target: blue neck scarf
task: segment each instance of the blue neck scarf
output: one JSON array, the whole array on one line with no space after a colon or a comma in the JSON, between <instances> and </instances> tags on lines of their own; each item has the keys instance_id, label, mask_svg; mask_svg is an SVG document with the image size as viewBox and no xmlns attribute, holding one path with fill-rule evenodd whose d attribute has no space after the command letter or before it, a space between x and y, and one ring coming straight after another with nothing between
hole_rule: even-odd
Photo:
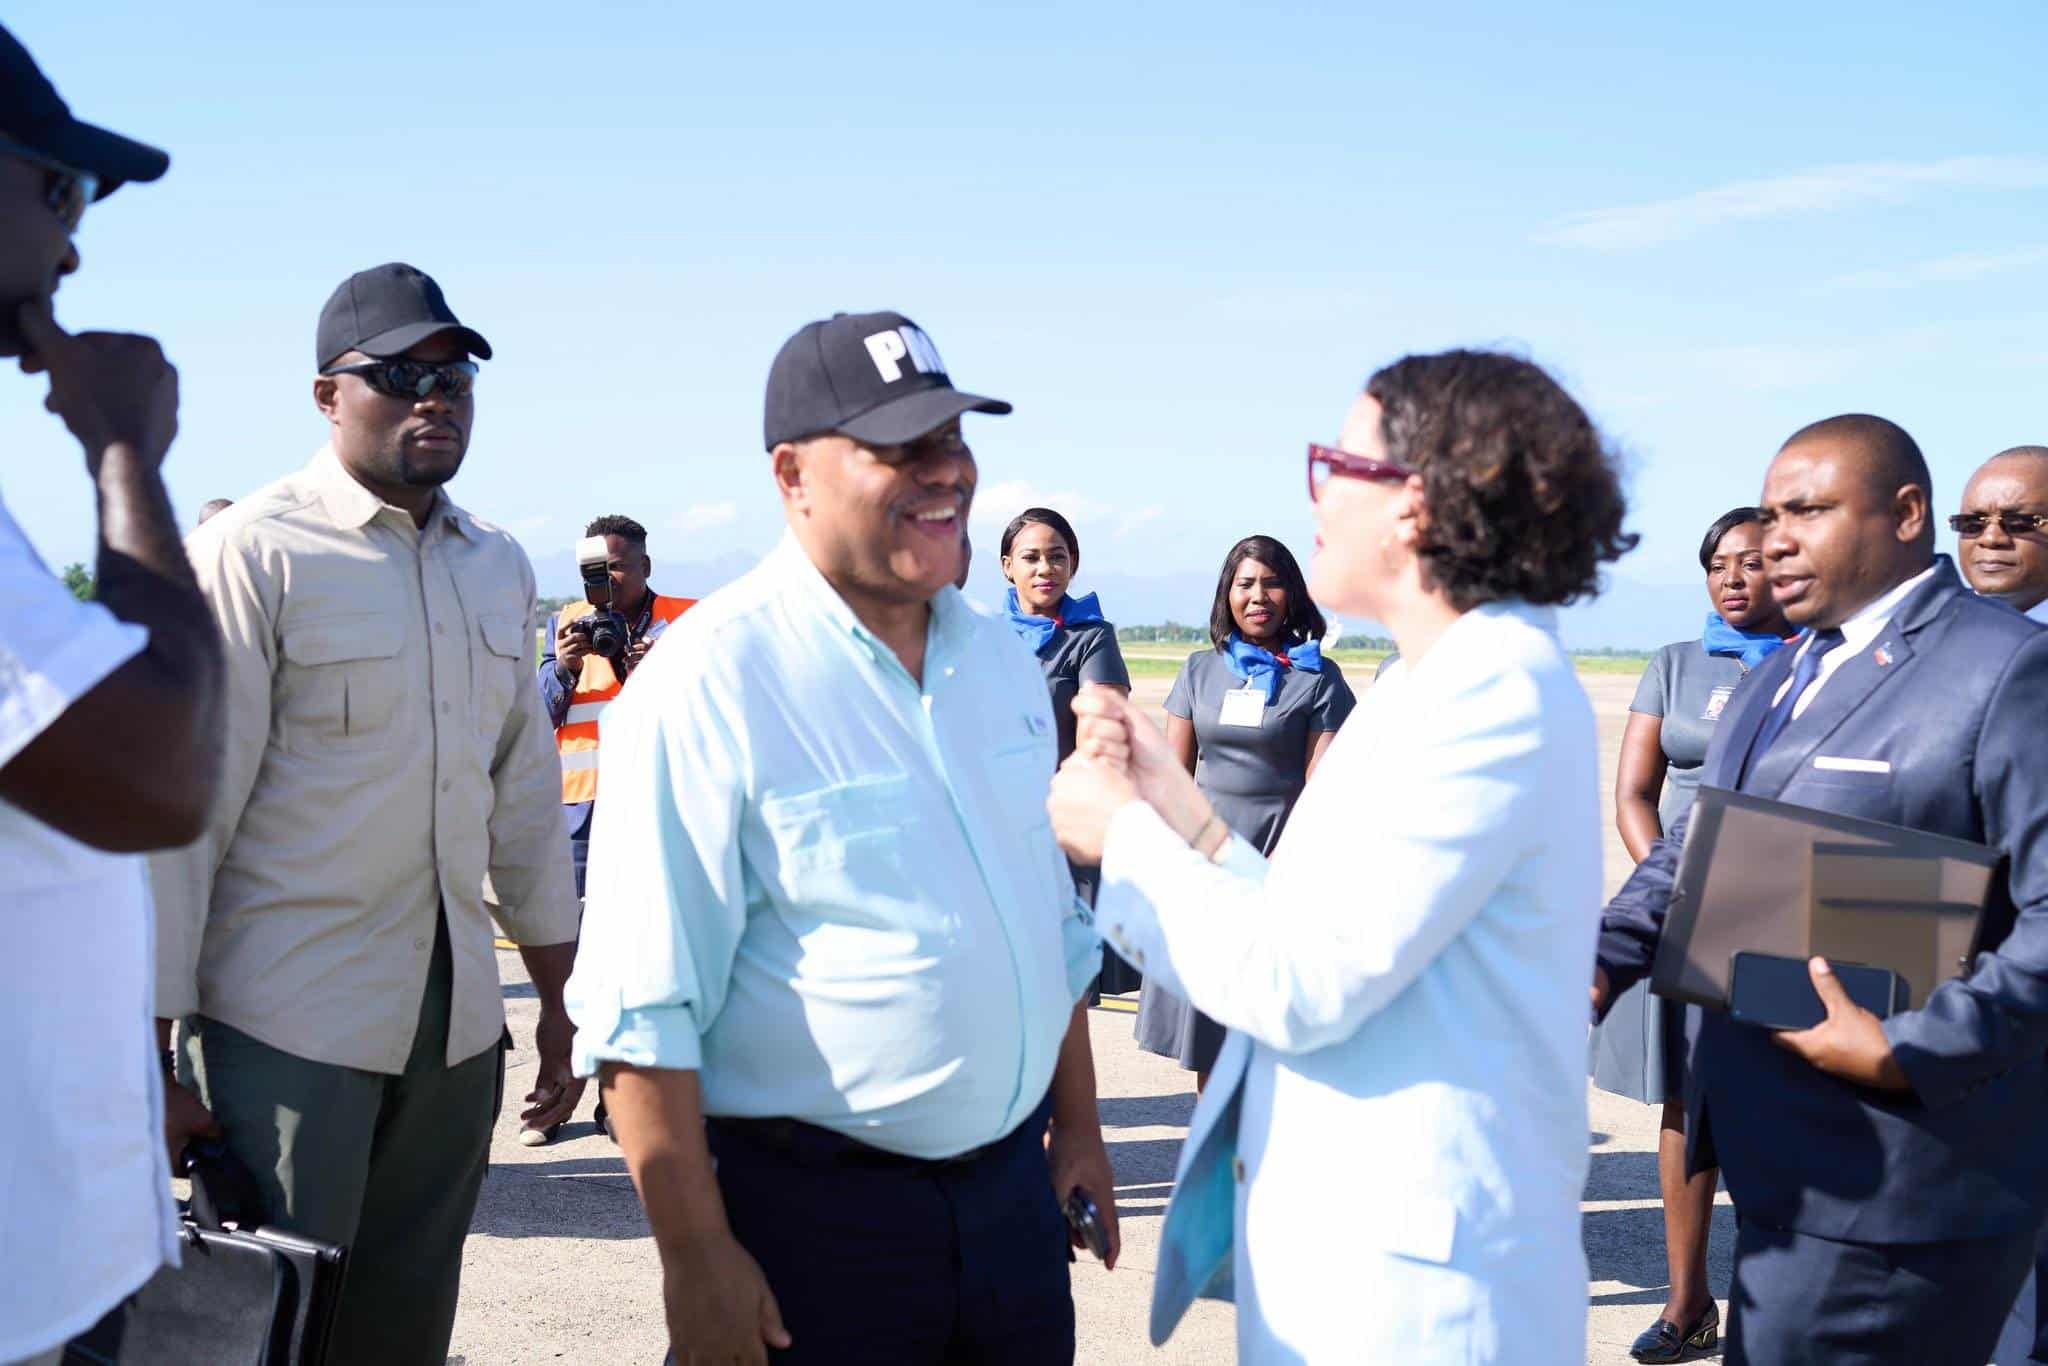
<instances>
[{"instance_id":1,"label":"blue neck scarf","mask_svg":"<svg viewBox=\"0 0 2048 1366\"><path fill-rule=\"evenodd\" d=\"M1271 651L1243 640L1234 630L1226 642L1225 653L1233 672L1248 684L1262 687L1269 705L1276 699L1279 687L1281 668L1286 667L1313 673L1320 672L1322 660L1319 644L1312 640L1284 646L1285 664Z\"/></svg>"},{"instance_id":2,"label":"blue neck scarf","mask_svg":"<svg viewBox=\"0 0 2048 1366\"><path fill-rule=\"evenodd\" d=\"M1731 626L1717 612L1709 612L1701 642L1708 656L1726 656L1739 658L1745 670L1753 669L1786 643L1783 639L1771 633L1743 631Z\"/></svg>"},{"instance_id":3,"label":"blue neck scarf","mask_svg":"<svg viewBox=\"0 0 2048 1366\"><path fill-rule=\"evenodd\" d=\"M1018 636L1037 654L1042 656L1062 626L1103 621L1098 595L1092 592L1080 598L1063 596L1054 617L1042 617L1023 612L1017 591L1013 585L1007 591L1006 612L1009 623Z\"/></svg>"}]
</instances>

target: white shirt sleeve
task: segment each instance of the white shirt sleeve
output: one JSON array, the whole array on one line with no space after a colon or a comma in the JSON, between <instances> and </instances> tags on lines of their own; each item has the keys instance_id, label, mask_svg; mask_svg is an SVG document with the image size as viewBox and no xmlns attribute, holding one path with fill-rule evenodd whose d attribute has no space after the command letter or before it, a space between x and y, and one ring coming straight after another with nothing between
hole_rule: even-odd
<instances>
[{"instance_id":1,"label":"white shirt sleeve","mask_svg":"<svg viewBox=\"0 0 2048 1366\"><path fill-rule=\"evenodd\" d=\"M5 507L0 504L0 766L10 762L70 706L147 645L147 629L120 621L101 604L81 602L45 566Z\"/></svg>"}]
</instances>

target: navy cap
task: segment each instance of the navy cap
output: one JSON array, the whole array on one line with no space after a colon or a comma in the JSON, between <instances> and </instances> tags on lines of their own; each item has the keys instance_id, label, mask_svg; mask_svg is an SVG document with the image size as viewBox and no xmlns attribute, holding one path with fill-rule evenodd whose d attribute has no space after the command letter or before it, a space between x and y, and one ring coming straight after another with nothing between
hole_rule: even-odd
<instances>
[{"instance_id":1,"label":"navy cap","mask_svg":"<svg viewBox=\"0 0 2048 1366\"><path fill-rule=\"evenodd\" d=\"M338 286L322 308L316 331L316 368L324 369L345 352L356 351L378 359L393 357L442 332L455 331L470 354L486 359L492 358L492 349L483 336L459 321L435 280L416 268L402 263L389 263L355 273Z\"/></svg>"},{"instance_id":2,"label":"navy cap","mask_svg":"<svg viewBox=\"0 0 2048 1366\"><path fill-rule=\"evenodd\" d=\"M783 442L837 432L869 445L893 445L912 441L970 410L999 415L1012 412L1011 403L955 390L930 337L900 313L881 312L855 315L843 313L806 325L785 343L772 364L766 391L764 434L767 450Z\"/></svg>"},{"instance_id":3,"label":"navy cap","mask_svg":"<svg viewBox=\"0 0 2048 1366\"><path fill-rule=\"evenodd\" d=\"M104 198L124 183L154 181L165 173L170 159L165 152L77 119L25 49L4 26L0 26L0 136L46 159L94 176L98 183L96 198Z\"/></svg>"}]
</instances>

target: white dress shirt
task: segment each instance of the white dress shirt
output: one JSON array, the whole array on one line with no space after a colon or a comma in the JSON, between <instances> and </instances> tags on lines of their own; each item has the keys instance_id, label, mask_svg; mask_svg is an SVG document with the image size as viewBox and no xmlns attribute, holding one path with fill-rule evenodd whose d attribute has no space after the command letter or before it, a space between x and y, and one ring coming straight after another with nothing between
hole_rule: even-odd
<instances>
[{"instance_id":1,"label":"white dress shirt","mask_svg":"<svg viewBox=\"0 0 2048 1366\"><path fill-rule=\"evenodd\" d=\"M677 619L606 712L600 734L605 800L596 805L581 944L567 995L580 1074L605 1061L698 1071L707 1115L799 1119L911 1157L944 1158L993 1141L1022 1123L1045 1096L1074 1005L1099 967L1100 951L1044 809L1056 751L1049 699L1037 662L1003 622L978 614L949 586L933 600L921 681L859 620L790 537L756 568Z\"/></svg>"},{"instance_id":2,"label":"white dress shirt","mask_svg":"<svg viewBox=\"0 0 2048 1366\"><path fill-rule=\"evenodd\" d=\"M163 1139L161 1079L154 1043L152 916L142 857L93 850L0 801L0 857L10 908L8 943L0 958L0 1085L11 1105L0 1135L0 1362L46 1352L90 1326L179 1252ZM7 763L73 704L145 647L148 632L74 596L48 572L5 508L0 504L0 766ZM120 761L110 757L105 773L78 773L79 782L118 781Z\"/></svg>"},{"instance_id":3,"label":"white dress shirt","mask_svg":"<svg viewBox=\"0 0 2048 1366\"><path fill-rule=\"evenodd\" d=\"M1898 585L1842 622L1839 627L1845 639L1821 660L1818 673L1813 682L1794 704L1793 719L1802 715L1836 671L1874 642L1887 625L1901 603L1916 589L1933 576L1938 566L1932 567ZM1793 669L1811 646L1812 635L1810 631L1802 639L1793 660ZM1782 700L1794 680L1789 676L1773 696L1773 706Z\"/></svg>"},{"instance_id":4,"label":"white dress shirt","mask_svg":"<svg viewBox=\"0 0 2048 1366\"><path fill-rule=\"evenodd\" d=\"M1119 810L1109 826L1096 919L1105 936L1149 976L1231 1029L1194 1119L1163 1235L1152 1328L1159 1341L1192 1295L1215 1290L1210 1264L1232 1247L1242 1363L1352 1362L1512 1362L1532 1366L1578 1366L1584 1359L1586 1286L1578 1204L1587 1171L1585 1062L1586 996L1600 907L1601 857L1597 733L1590 705L1556 639L1553 610L1495 603L1463 615L1420 660L1398 663L1360 700L1304 791L1269 864L1235 838L1220 866L1201 858L1142 803Z\"/></svg>"}]
</instances>

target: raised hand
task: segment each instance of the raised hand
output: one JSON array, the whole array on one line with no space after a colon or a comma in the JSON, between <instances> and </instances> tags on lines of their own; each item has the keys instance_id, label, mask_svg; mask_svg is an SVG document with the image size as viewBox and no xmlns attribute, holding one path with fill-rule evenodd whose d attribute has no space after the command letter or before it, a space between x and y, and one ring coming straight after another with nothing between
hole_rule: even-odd
<instances>
[{"instance_id":1,"label":"raised hand","mask_svg":"<svg viewBox=\"0 0 2048 1366\"><path fill-rule=\"evenodd\" d=\"M1072 705L1078 723L1075 757L1124 769L1140 796L1183 838L1192 841L1214 815L1211 807L1158 728L1134 703L1113 688L1092 686L1082 689Z\"/></svg>"},{"instance_id":2,"label":"raised hand","mask_svg":"<svg viewBox=\"0 0 2048 1366\"><path fill-rule=\"evenodd\" d=\"M47 298L24 303L17 312L17 325L31 347L20 363L25 373L47 373L51 384L44 406L60 417L83 446L89 471L96 479L107 450L124 446L150 470L158 469L176 433L179 396L177 373L155 340L139 335L96 332L68 334L56 322Z\"/></svg>"}]
</instances>

